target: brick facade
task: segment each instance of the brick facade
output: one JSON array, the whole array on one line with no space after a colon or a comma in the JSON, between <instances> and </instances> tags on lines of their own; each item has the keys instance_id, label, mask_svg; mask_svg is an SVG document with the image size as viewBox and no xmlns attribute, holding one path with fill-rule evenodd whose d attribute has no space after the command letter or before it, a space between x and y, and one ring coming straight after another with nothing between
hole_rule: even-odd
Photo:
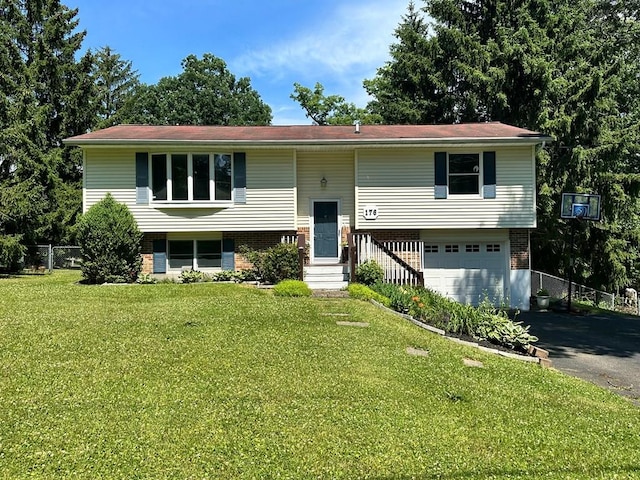
<instances>
[{"instance_id":1,"label":"brick facade","mask_svg":"<svg viewBox=\"0 0 640 480\"><path fill-rule=\"evenodd\" d=\"M511 229L509 232L510 248L511 252L510 265L511 270L525 270L530 269L530 253L529 230L525 229Z\"/></svg>"},{"instance_id":2,"label":"brick facade","mask_svg":"<svg viewBox=\"0 0 640 480\"><path fill-rule=\"evenodd\" d=\"M251 263L247 261L245 257L239 253L240 246L246 246L253 250L264 250L280 243L283 235L295 235L297 232L289 231L284 231L276 232L266 231L264 232L223 232L223 239L233 239L235 252L234 256L235 266L235 270L241 270L251 268Z\"/></svg>"},{"instance_id":3,"label":"brick facade","mask_svg":"<svg viewBox=\"0 0 640 480\"><path fill-rule=\"evenodd\" d=\"M153 273L153 240L166 240L166 233L146 233L143 238L141 254L142 258L142 273L147 274Z\"/></svg>"}]
</instances>

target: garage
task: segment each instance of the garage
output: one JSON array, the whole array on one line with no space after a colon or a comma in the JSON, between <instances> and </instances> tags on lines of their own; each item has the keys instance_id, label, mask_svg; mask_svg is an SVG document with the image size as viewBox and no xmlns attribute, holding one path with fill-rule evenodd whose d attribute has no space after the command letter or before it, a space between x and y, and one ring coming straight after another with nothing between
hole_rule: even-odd
<instances>
[{"instance_id":1,"label":"garage","mask_svg":"<svg viewBox=\"0 0 640 480\"><path fill-rule=\"evenodd\" d=\"M424 273L426 286L448 297L463 303L470 303L476 306L486 295L495 303L499 303L508 296L505 288L508 284L508 254L505 242L495 241L459 241L431 242L427 240L425 244L425 264Z\"/></svg>"}]
</instances>

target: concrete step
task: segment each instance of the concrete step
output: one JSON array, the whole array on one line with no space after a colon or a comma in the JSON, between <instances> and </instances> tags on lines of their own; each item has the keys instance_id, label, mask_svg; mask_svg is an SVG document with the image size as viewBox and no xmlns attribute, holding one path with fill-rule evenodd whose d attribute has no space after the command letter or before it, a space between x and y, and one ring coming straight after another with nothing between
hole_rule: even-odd
<instances>
[{"instance_id":1,"label":"concrete step","mask_svg":"<svg viewBox=\"0 0 640 480\"><path fill-rule=\"evenodd\" d=\"M347 286L349 277L347 265L313 265L305 267L305 273L304 277L306 282L312 290L339 290Z\"/></svg>"}]
</instances>

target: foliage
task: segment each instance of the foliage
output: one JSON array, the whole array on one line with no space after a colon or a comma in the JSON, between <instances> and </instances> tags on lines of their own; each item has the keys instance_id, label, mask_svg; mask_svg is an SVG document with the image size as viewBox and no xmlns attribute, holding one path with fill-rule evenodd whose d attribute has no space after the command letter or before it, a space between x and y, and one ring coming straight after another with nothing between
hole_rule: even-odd
<instances>
[{"instance_id":1,"label":"foliage","mask_svg":"<svg viewBox=\"0 0 640 480\"><path fill-rule=\"evenodd\" d=\"M62 139L72 135L84 133L91 127L95 117L93 101L94 86L90 76L92 65L92 54L78 55L85 33L78 29L77 10L72 10L61 4L59 0L18 0L3 3L0 13L0 53L0 206L3 215L0 221L0 233L23 235L25 245L44 241L56 243L66 239L79 211L80 200L81 154L62 148Z\"/></svg>"},{"instance_id":2,"label":"foliage","mask_svg":"<svg viewBox=\"0 0 640 480\"><path fill-rule=\"evenodd\" d=\"M89 287L76 284L79 274L58 271L53 274L0 281L0 363L10 374L0 375L0 438L12 440L1 456L3 478L235 478L452 478L633 478L640 461L640 417L636 406L604 389L557 372L450 343L366 303L349 299L285 298L231 284L203 284L200 289L162 283L151 288ZM367 330L336 326L330 313L347 313L350 320L371 323ZM428 345L429 358L407 356L406 347ZM465 356L484 362L485 369L469 369L461 364ZM554 419L553 436L549 437L549 418Z\"/></svg>"},{"instance_id":3,"label":"foliage","mask_svg":"<svg viewBox=\"0 0 640 480\"><path fill-rule=\"evenodd\" d=\"M386 283L377 283L372 287L375 291L389 299L390 306L396 311L409 314L413 317L427 322L450 333L473 336L479 339L487 340L501 345L520 350L525 350L528 345L539 340L529 333L529 326L524 326L519 322L512 321L504 310L496 308L488 298L484 298L477 308L468 304L464 305L423 287L402 286Z\"/></svg>"},{"instance_id":4,"label":"foliage","mask_svg":"<svg viewBox=\"0 0 640 480\"><path fill-rule=\"evenodd\" d=\"M140 255L142 235L133 216L126 205L116 202L111 194L107 194L105 198L91 207L80 219L77 225L77 236L83 259L81 270L85 281L89 283L127 283L135 281L141 269L142 260Z\"/></svg>"},{"instance_id":5,"label":"foliage","mask_svg":"<svg viewBox=\"0 0 640 480\"><path fill-rule=\"evenodd\" d=\"M252 250L246 246L241 246L239 250L242 255L252 264L252 270L256 279L263 281L270 284L276 284L283 280L290 279L299 279L300 275L300 269L297 245L281 243L262 251Z\"/></svg>"},{"instance_id":6,"label":"foliage","mask_svg":"<svg viewBox=\"0 0 640 480\"><path fill-rule=\"evenodd\" d=\"M290 98L298 102L305 112L306 116L312 120L317 125L351 125L357 122L361 124L377 124L382 123L382 116L370 113L367 109L358 108L355 104L346 102L345 98L339 95L324 95L324 85L317 82L313 90L298 83L294 83L294 93L290 94Z\"/></svg>"},{"instance_id":7,"label":"foliage","mask_svg":"<svg viewBox=\"0 0 640 480\"><path fill-rule=\"evenodd\" d=\"M207 52L200 60L194 55L187 56L182 62L183 72L175 77L162 77L156 85L141 85L135 92L131 101L126 104L121 115L129 123L140 123L158 125L269 125L272 119L271 108L261 100L259 94L252 88L249 77L242 77L238 79L229 71L225 62Z\"/></svg>"},{"instance_id":8,"label":"foliage","mask_svg":"<svg viewBox=\"0 0 640 480\"><path fill-rule=\"evenodd\" d=\"M204 282L211 279L206 273L196 270L185 270L181 272L179 277L180 281L184 284Z\"/></svg>"},{"instance_id":9,"label":"foliage","mask_svg":"<svg viewBox=\"0 0 640 480\"><path fill-rule=\"evenodd\" d=\"M312 292L308 285L304 282L299 280L283 280L275 285L273 289L273 293L277 296L288 297L307 297L311 296Z\"/></svg>"},{"instance_id":10,"label":"foliage","mask_svg":"<svg viewBox=\"0 0 640 480\"><path fill-rule=\"evenodd\" d=\"M26 248L21 243L21 237L14 235L0 235L0 270L12 273L18 272L23 267L22 260L26 252Z\"/></svg>"},{"instance_id":11,"label":"foliage","mask_svg":"<svg viewBox=\"0 0 640 480\"><path fill-rule=\"evenodd\" d=\"M537 152L538 226L532 237L534 268L565 276L569 268L568 239L572 228L576 228L574 280L610 291L640 281L640 218L636 214L640 205L640 82L640 24L637 2L611 2L607 0L547 1L527 0L516 2L501 0L490 2L459 0L426 0L421 10L412 3L395 33L397 42L390 47L391 58L365 86L372 99L368 109L382 116L385 123L447 123L499 121L552 135L556 140ZM599 192L603 199L601 223L562 222L558 219L562 192Z\"/></svg>"},{"instance_id":12,"label":"foliage","mask_svg":"<svg viewBox=\"0 0 640 480\"><path fill-rule=\"evenodd\" d=\"M120 118L128 101L131 101L133 94L140 85L138 73L133 69L132 62L123 60L120 55L107 45L97 51L94 56L92 75L96 88L97 118L96 128L105 128L116 124L123 123Z\"/></svg>"},{"instance_id":13,"label":"foliage","mask_svg":"<svg viewBox=\"0 0 640 480\"><path fill-rule=\"evenodd\" d=\"M228 270L224 270L212 273L211 276L212 281L219 281L217 282L227 281L242 282L255 280L255 275L252 269L247 269L245 270L234 271Z\"/></svg>"},{"instance_id":14,"label":"foliage","mask_svg":"<svg viewBox=\"0 0 640 480\"><path fill-rule=\"evenodd\" d=\"M154 284L158 283L158 279L153 276L153 275L147 273L143 273L138 276L136 283L141 284Z\"/></svg>"},{"instance_id":15,"label":"foliage","mask_svg":"<svg viewBox=\"0 0 640 480\"><path fill-rule=\"evenodd\" d=\"M368 286L370 286L376 283L382 282L384 278L384 271L382 267L374 260L368 260L361 264L356 267L356 279L358 282Z\"/></svg>"},{"instance_id":16,"label":"foliage","mask_svg":"<svg viewBox=\"0 0 640 480\"><path fill-rule=\"evenodd\" d=\"M547 289L541 288L536 292L536 296L549 296L549 293Z\"/></svg>"},{"instance_id":17,"label":"foliage","mask_svg":"<svg viewBox=\"0 0 640 480\"><path fill-rule=\"evenodd\" d=\"M348 286L349 297L367 301L370 300L374 300L379 303L387 307L391 307L391 303L388 298L373 290L369 287L365 285L357 283L350 283Z\"/></svg>"}]
</instances>

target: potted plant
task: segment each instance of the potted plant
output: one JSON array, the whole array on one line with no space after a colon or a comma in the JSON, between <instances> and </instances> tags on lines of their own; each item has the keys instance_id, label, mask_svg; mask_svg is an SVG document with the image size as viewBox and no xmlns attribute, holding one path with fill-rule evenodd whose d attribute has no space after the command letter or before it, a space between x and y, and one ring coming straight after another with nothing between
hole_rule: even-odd
<instances>
[{"instance_id":1,"label":"potted plant","mask_svg":"<svg viewBox=\"0 0 640 480\"><path fill-rule=\"evenodd\" d=\"M546 289L542 288L537 291L536 295L536 299L537 305L540 309L545 310L549 307L549 293Z\"/></svg>"}]
</instances>

